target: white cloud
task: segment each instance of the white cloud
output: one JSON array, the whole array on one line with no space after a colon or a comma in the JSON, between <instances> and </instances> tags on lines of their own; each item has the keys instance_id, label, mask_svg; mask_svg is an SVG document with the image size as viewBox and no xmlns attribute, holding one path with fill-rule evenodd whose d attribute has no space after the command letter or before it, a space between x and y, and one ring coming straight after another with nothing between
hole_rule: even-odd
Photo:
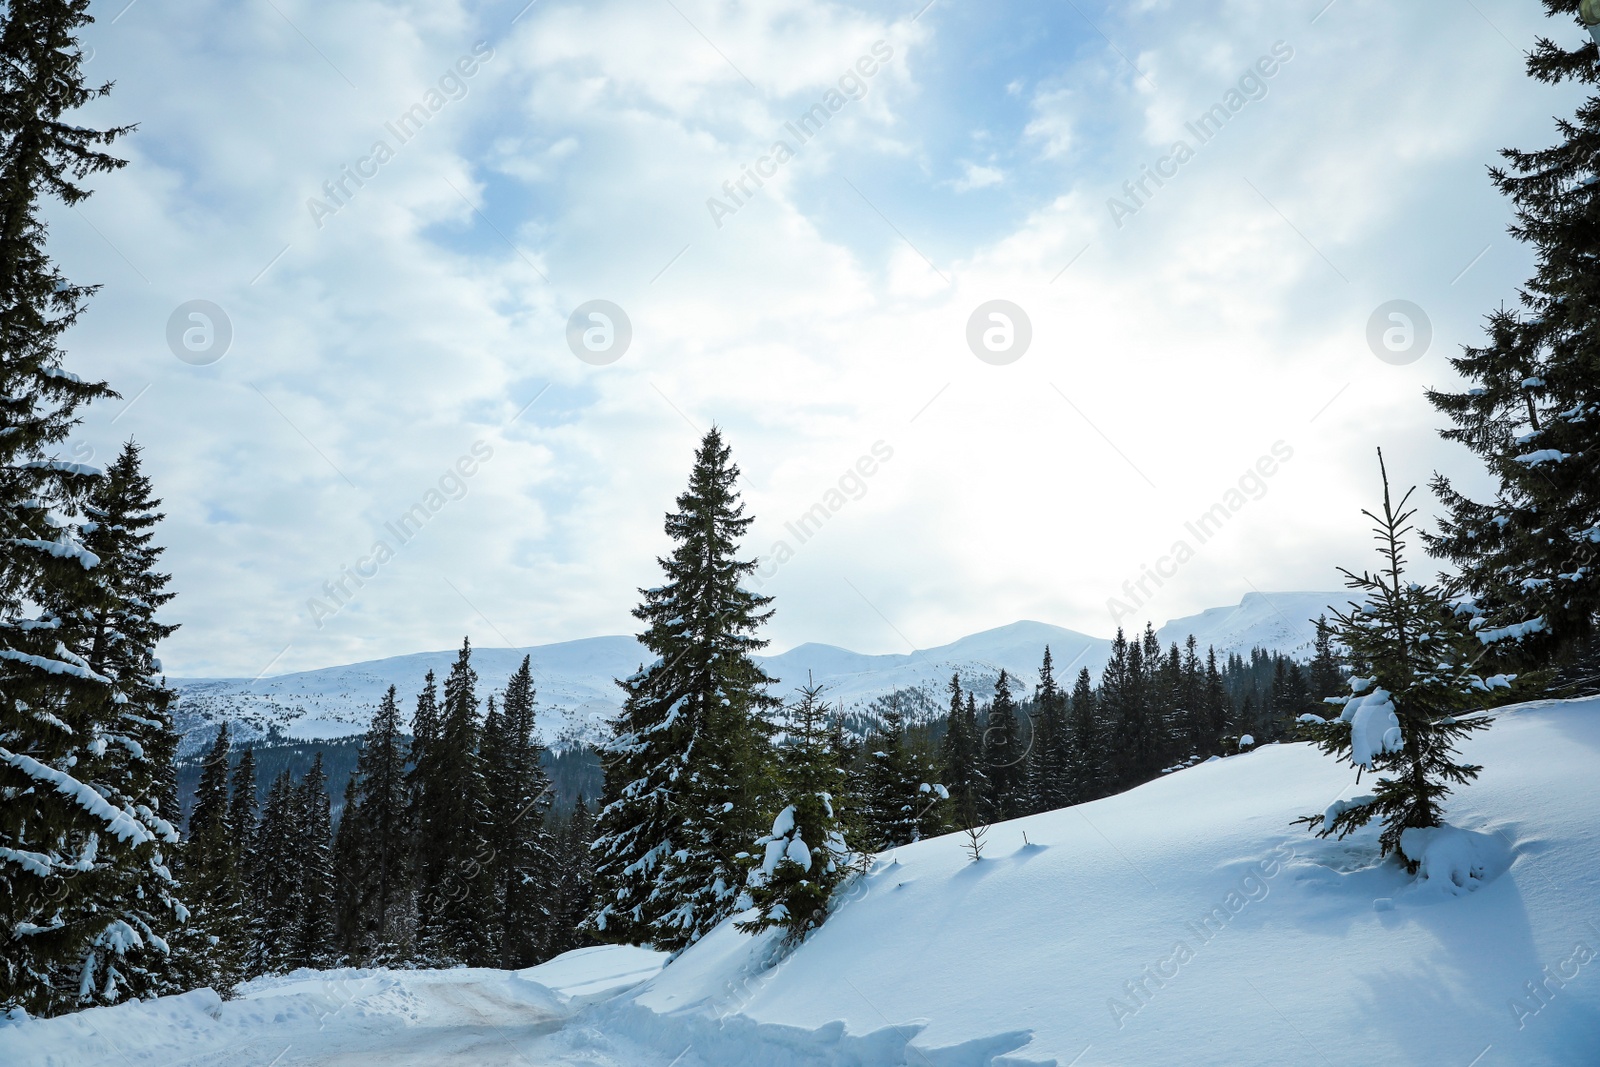
<instances>
[{"instance_id":1,"label":"white cloud","mask_svg":"<svg viewBox=\"0 0 1600 1067\"><path fill-rule=\"evenodd\" d=\"M1425 11L1332 9L1314 25L1265 3L1233 3L1178 19L1145 7L1106 32L1132 43L1153 90L1095 35L1053 65L1013 73L1034 88L1025 117L929 116L928 57L943 41L938 7L912 25L835 4L683 8L539 4L510 27L462 4L366 4L330 9L280 4L328 61L267 8L215 24L141 5L94 30L94 74L118 81L91 119L142 123L125 150L133 161L81 209L53 217L55 247L73 277L107 284L70 340L74 370L108 376L136 404L92 411L79 436L103 457L130 433L140 439L166 510L179 630L164 657L175 674L255 674L452 645L467 631L480 643L527 643L630 630L637 586L654 582L662 514L681 487L698 430L721 421L745 472L759 553L878 439L895 451L864 492L772 579L777 646L808 639L893 651L1028 616L1103 633L1109 597L1277 439L1296 450L1267 492L1150 604L1156 622L1261 589L1328 586L1336 563L1362 562L1377 443L1409 480L1465 461L1436 439L1421 387L1449 379L1443 359L1528 270L1482 169L1502 144L1542 145L1574 98L1530 83L1507 44L1473 18L1442 25ZM1119 230L1105 202L1279 37L1296 57ZM480 39L495 57L319 230L304 203ZM320 630L305 606L480 438L495 453L413 541ZM881 39L894 55L719 229L705 205ZM1367 314L1394 296L1418 301L1434 319L1434 350L1411 368L1379 364L1361 341ZM233 350L209 369L179 363L162 340L167 314L196 296L218 301L234 320ZM616 300L633 319L634 347L615 366L586 366L565 350L564 322L578 302ZM994 297L1017 301L1033 319L1033 348L1007 368L979 363L963 339L972 308ZM962 214L956 193L1003 179L1021 215ZM1514 41L1557 29L1526 13L1499 20ZM974 126L990 131L983 164L964 161ZM1487 243L1492 250L1456 285L1450 281Z\"/></svg>"},{"instance_id":2,"label":"white cloud","mask_svg":"<svg viewBox=\"0 0 1600 1067\"><path fill-rule=\"evenodd\" d=\"M951 183L957 192L962 192L994 186L1002 183L1005 178L1004 172L996 167L968 162L963 165L963 175Z\"/></svg>"}]
</instances>

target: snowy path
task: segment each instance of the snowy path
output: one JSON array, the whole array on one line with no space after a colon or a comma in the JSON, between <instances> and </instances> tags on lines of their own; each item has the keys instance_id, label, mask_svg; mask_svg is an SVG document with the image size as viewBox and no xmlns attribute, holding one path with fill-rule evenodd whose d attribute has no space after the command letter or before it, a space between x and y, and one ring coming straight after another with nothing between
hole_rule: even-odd
<instances>
[{"instance_id":1,"label":"snowy path","mask_svg":"<svg viewBox=\"0 0 1600 1067\"><path fill-rule=\"evenodd\" d=\"M251 983L236 1000L221 1003L208 989L148 1004L83 1012L0 1036L0 1062L7 1067L147 1067L460 1067L663 1067L669 1057L613 1040L584 1023L585 1009L636 985L659 970L659 957L640 949L577 953L524 973L490 970L305 972Z\"/></svg>"},{"instance_id":2,"label":"snowy path","mask_svg":"<svg viewBox=\"0 0 1600 1067\"><path fill-rule=\"evenodd\" d=\"M506 995L503 976L487 981L413 980L407 984L420 1018L413 1021L399 1015L374 1017L349 1011L335 1012L316 1031L297 1042L286 1038L279 1049L255 1041L247 1057L236 1049L180 1061L181 1067L207 1067L246 1063L275 1063L276 1067L344 1067L380 1063L397 1067L432 1067L457 1064L478 1064L491 1067L565 1062L552 1057L543 1040L563 1027L568 1015Z\"/></svg>"}]
</instances>

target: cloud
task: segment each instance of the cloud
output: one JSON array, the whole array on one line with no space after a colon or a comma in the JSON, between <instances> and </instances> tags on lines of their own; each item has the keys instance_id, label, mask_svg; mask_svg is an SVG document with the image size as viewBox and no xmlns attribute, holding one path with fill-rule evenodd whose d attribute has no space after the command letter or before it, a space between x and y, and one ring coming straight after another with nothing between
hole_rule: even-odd
<instances>
[{"instance_id":1,"label":"cloud","mask_svg":"<svg viewBox=\"0 0 1600 1067\"><path fill-rule=\"evenodd\" d=\"M1444 358L1529 270L1482 170L1502 144L1543 145L1575 96L1529 82L1514 49L1480 20L1334 7L1315 23L1263 2L1217 5L1177 22L1150 6L1095 17L1142 74L1069 11L1040 24L1038 49L1007 52L995 71L949 61L1014 47L1008 30L934 7L915 22L844 4L621 6L546 1L524 12L465 4L283 4L206 19L141 5L91 31L92 74L118 83L87 119L141 123L94 199L51 217L54 247L72 277L106 285L69 338L71 369L107 376L127 399L93 409L75 441L103 456L136 435L166 506L177 632L163 657L174 674L256 674L475 642L522 644L631 630L636 588L656 582L662 515L681 487L698 433L716 420L728 430L756 521L747 548L758 554L878 439L893 446L895 460L770 582L777 647L809 639L889 652L1028 616L1104 633L1106 598L1278 438L1297 451L1268 494L1193 561L1150 607L1158 622L1259 589L1326 587L1336 563L1362 562L1377 443L1412 481L1466 461L1438 439L1421 388L1450 380ZM1295 58L1120 229L1106 205L1280 38ZM306 606L479 440L494 451L455 500L320 629ZM319 229L305 205L481 40L493 57ZM706 208L851 71L881 41L893 54L719 228ZM1379 363L1361 340L1372 308L1401 296L1433 317L1435 349L1410 368ZM181 363L165 348L165 321L179 302L212 299L233 319L233 348L210 368ZM595 297L619 303L633 321L633 345L618 363L596 368L566 350L567 315ZM1033 347L1009 367L979 362L964 339L973 308L997 297L1017 302L1033 320ZM1513 42L1563 30L1524 11L1497 21ZM967 191L1001 183L1006 195L980 212ZM976 162L970 130L989 132Z\"/></svg>"},{"instance_id":2,"label":"cloud","mask_svg":"<svg viewBox=\"0 0 1600 1067\"><path fill-rule=\"evenodd\" d=\"M1005 180L1005 173L997 167L968 163L963 164L963 175L951 183L958 193L998 185Z\"/></svg>"}]
</instances>

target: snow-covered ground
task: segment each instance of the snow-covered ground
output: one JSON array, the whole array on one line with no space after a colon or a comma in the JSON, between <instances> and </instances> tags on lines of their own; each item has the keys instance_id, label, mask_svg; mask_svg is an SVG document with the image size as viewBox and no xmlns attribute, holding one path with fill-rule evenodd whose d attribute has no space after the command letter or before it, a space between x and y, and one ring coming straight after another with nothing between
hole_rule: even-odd
<instances>
[{"instance_id":1,"label":"snow-covered ground","mask_svg":"<svg viewBox=\"0 0 1600 1067\"><path fill-rule=\"evenodd\" d=\"M922 688L942 708L945 684L954 672L981 689L991 685L1002 668L1021 681L1021 692L1030 693L1045 645L1052 647L1057 676L1068 688L1079 668L1087 667L1097 680L1109 653L1110 641L1046 623L1024 621L970 635L937 647L899 654L865 654L813 642L758 660L780 681L779 694L786 697L809 675L827 687L830 700L857 711L879 695ZM185 753L205 747L216 732L207 725L227 719L238 739L258 738L273 726L291 738L305 740L344 737L363 732L388 685L398 686L403 714L409 715L426 672L434 670L441 686L457 651L441 650L259 679L172 679L180 694L176 710L180 728L189 736ZM630 636L605 636L520 649L474 648L473 661L485 690L500 689L526 654L531 657L540 705L540 730L546 744L553 747L601 741L620 701L613 679L630 675L649 657ZM1219 655L1260 646L1308 660L1314 635L1313 618L1346 600L1342 593L1247 593L1241 603L1170 621L1157 632L1165 646L1194 635L1202 648L1214 645Z\"/></svg>"},{"instance_id":2,"label":"snow-covered ground","mask_svg":"<svg viewBox=\"0 0 1600 1067\"><path fill-rule=\"evenodd\" d=\"M234 1000L223 1002L208 988L154 1001L91 1010L49 1021L0 1027L0 1063L8 1067L87 1067L101 1064L134 1067L281 1067L377 1064L411 1067L451 1064L492 1066L582 1062L596 1066L657 1063L657 1056L628 1042L616 1042L573 1022L585 1007L633 987L658 972L665 957L649 950L607 946L579 950L521 972L466 968L444 971L331 970L298 972L248 983Z\"/></svg>"},{"instance_id":3,"label":"snow-covered ground","mask_svg":"<svg viewBox=\"0 0 1600 1067\"><path fill-rule=\"evenodd\" d=\"M589 948L524 972L307 972L254 983L242 998L223 1004L206 992L0 1028L0 1063L29 1065L501 1064L684 1067L819 1065L1189 1065L1368 1064L1542 1067L1600 1062L1600 698L1509 707L1464 747L1485 771L1450 802L1451 827L1428 835L1425 869L1412 879L1396 863L1376 863L1375 830L1344 842L1316 841L1288 823L1359 791L1352 774L1304 744L1276 745L1180 771L1117 797L994 826L981 861L969 861L960 836L937 838L880 857L821 930L796 952L776 959L773 942L721 927L658 974L659 957L635 949Z\"/></svg>"}]
</instances>

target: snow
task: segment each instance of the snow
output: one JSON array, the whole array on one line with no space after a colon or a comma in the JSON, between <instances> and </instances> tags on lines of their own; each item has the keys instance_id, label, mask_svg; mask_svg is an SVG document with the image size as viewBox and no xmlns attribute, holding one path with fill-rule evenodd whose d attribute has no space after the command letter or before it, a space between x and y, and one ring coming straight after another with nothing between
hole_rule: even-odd
<instances>
[{"instance_id":1,"label":"snow","mask_svg":"<svg viewBox=\"0 0 1600 1067\"><path fill-rule=\"evenodd\" d=\"M1593 1062L1600 994L1595 903L1600 877L1599 697L1498 708L1491 728L1463 739L1463 757L1485 771L1448 800L1449 827L1408 832L1401 844L1421 865L1414 876L1394 857L1379 863L1376 822L1340 841L1310 836L1290 820L1342 800L1352 773L1307 743L1277 744L1177 771L1122 795L992 826L983 863L970 863L958 834L901 847L846 882L830 919L796 950L782 949L780 930L749 936L726 922L657 973L660 955L610 947L579 950L528 971L305 971L253 983L227 1004L206 991L0 1027L0 1060L23 1067L118 1065L538 1064L542 1067L834 1067L1171 1064L1199 1067L1341 1063L1551 1066Z\"/></svg>"},{"instance_id":2,"label":"snow","mask_svg":"<svg viewBox=\"0 0 1600 1067\"><path fill-rule=\"evenodd\" d=\"M1510 850L1504 840L1492 834L1477 833L1446 825L1432 828L1408 828L1401 833L1400 848L1407 857L1419 863L1416 881L1406 889L1407 895L1418 900L1436 901L1448 897L1462 896L1476 891L1503 874L1510 865Z\"/></svg>"},{"instance_id":3,"label":"snow","mask_svg":"<svg viewBox=\"0 0 1600 1067\"><path fill-rule=\"evenodd\" d=\"M773 874L785 853L787 842L786 838L778 837L765 841L763 860L761 869L763 877L770 878Z\"/></svg>"},{"instance_id":4,"label":"snow","mask_svg":"<svg viewBox=\"0 0 1600 1067\"><path fill-rule=\"evenodd\" d=\"M57 558L74 559L85 569L91 569L99 564L99 557L76 543L56 540L46 540L31 538L11 538L11 543L33 548Z\"/></svg>"},{"instance_id":5,"label":"snow","mask_svg":"<svg viewBox=\"0 0 1600 1067\"><path fill-rule=\"evenodd\" d=\"M1376 801L1377 796L1368 794L1348 799L1335 800L1324 812L1323 829L1332 832L1336 819L1345 812L1356 808L1363 807Z\"/></svg>"},{"instance_id":6,"label":"snow","mask_svg":"<svg viewBox=\"0 0 1600 1067\"><path fill-rule=\"evenodd\" d=\"M53 674L68 675L82 679L111 685L110 680L87 667L74 663L51 659L11 649L0 649L0 659L4 659L24 663ZM71 655L70 651L58 643L57 654Z\"/></svg>"},{"instance_id":7,"label":"snow","mask_svg":"<svg viewBox=\"0 0 1600 1067\"><path fill-rule=\"evenodd\" d=\"M93 788L63 772L47 766L27 755L14 753L0 746L0 763L8 763L32 779L53 786L55 790L71 799L80 807L103 821L108 832L121 839L141 843L155 839L152 833L128 813L113 806Z\"/></svg>"},{"instance_id":8,"label":"snow","mask_svg":"<svg viewBox=\"0 0 1600 1067\"><path fill-rule=\"evenodd\" d=\"M39 469L50 470L77 475L92 477L100 477L105 474L99 467L67 461L55 460L34 460L20 464L18 469Z\"/></svg>"},{"instance_id":9,"label":"snow","mask_svg":"<svg viewBox=\"0 0 1600 1067\"><path fill-rule=\"evenodd\" d=\"M1340 718L1351 724L1351 761L1354 766L1371 769L1379 755L1399 751L1403 744L1403 737L1390 695L1386 689L1378 688L1366 694L1350 697Z\"/></svg>"},{"instance_id":10,"label":"snow","mask_svg":"<svg viewBox=\"0 0 1600 1067\"><path fill-rule=\"evenodd\" d=\"M771 831L771 836L775 838L786 836L794 830L796 809L791 805L784 808L774 820Z\"/></svg>"},{"instance_id":11,"label":"snow","mask_svg":"<svg viewBox=\"0 0 1600 1067\"><path fill-rule=\"evenodd\" d=\"M1545 619L1541 616L1533 619L1496 628L1477 630L1476 635L1482 643L1486 645L1505 639L1519 640L1523 637L1533 633L1542 632L1546 626Z\"/></svg>"},{"instance_id":12,"label":"snow","mask_svg":"<svg viewBox=\"0 0 1600 1067\"><path fill-rule=\"evenodd\" d=\"M1554 449L1542 449L1518 456L1512 457L1514 461L1532 467L1548 462L1560 462L1571 457L1571 454Z\"/></svg>"},{"instance_id":13,"label":"snow","mask_svg":"<svg viewBox=\"0 0 1600 1067\"><path fill-rule=\"evenodd\" d=\"M721 927L603 1017L622 1033L652 1036L669 1050L762 1040L816 1051L816 1063L982 1063L999 1054L1009 1063L1226 1065L1299 1063L1468 1064L1492 1045L1480 1066L1592 1063L1600 970L1586 968L1533 1020L1525 983L1572 958L1577 943L1600 948L1593 901L1600 878L1600 780L1592 773L1600 741L1600 698L1503 708L1491 728L1463 741L1465 759L1486 765L1482 777L1450 798L1451 823L1427 848L1428 877L1408 875L1396 859L1379 863L1376 822L1341 841L1317 839L1287 825L1295 816L1324 807L1351 784L1351 773L1307 744L1282 744L1179 771L1118 797L992 826L984 864L970 863L956 834L902 847L845 890L845 902L803 947L769 967L775 940ZM801 1057L753 1056L746 1047L702 1063L801 1063ZM1436 888L1464 868L1477 890L1459 899Z\"/></svg>"}]
</instances>

